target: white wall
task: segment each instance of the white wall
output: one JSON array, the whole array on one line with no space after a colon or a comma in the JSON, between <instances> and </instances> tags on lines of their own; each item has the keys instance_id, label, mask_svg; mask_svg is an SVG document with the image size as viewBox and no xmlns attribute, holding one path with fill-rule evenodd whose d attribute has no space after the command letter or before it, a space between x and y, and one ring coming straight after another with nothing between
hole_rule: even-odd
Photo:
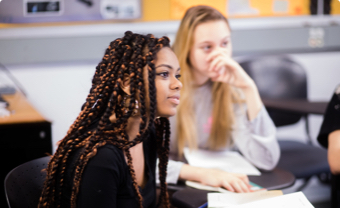
<instances>
[{"instance_id":1,"label":"white wall","mask_svg":"<svg viewBox=\"0 0 340 208\"><path fill-rule=\"evenodd\" d=\"M55 150L57 142L65 136L68 129L75 119L80 111L81 106L85 100L91 85L91 80L95 70L96 63L74 63L70 64L56 64L24 65L12 65L7 67L16 78L22 85L26 92L27 98L34 107L48 120L52 121L52 129L53 149Z\"/></svg>"},{"instance_id":2,"label":"white wall","mask_svg":"<svg viewBox=\"0 0 340 208\"><path fill-rule=\"evenodd\" d=\"M52 136L55 151L56 142L64 137L68 128L73 122L77 116L91 86L91 80L97 63L91 62L84 62L80 63L48 64L31 65L11 65L6 66L23 86L27 94L27 97L31 104L44 116L52 122ZM340 52L328 52L326 53L292 54L292 57L300 63L306 68L308 81L308 95L309 99L315 101L319 100L328 101L330 98L335 87L340 81ZM298 124L287 127L282 127L278 129L278 136L281 138L296 138L304 142L306 137L303 122L299 122ZM322 120L322 115L312 115L310 118L310 129L313 140L317 136Z\"/></svg>"}]
</instances>

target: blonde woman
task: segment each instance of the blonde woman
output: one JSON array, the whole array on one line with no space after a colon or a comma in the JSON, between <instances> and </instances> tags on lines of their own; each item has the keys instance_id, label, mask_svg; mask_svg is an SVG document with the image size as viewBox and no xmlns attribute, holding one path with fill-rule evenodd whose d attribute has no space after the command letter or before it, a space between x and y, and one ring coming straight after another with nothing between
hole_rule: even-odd
<instances>
[{"instance_id":1,"label":"blonde woman","mask_svg":"<svg viewBox=\"0 0 340 208\"><path fill-rule=\"evenodd\" d=\"M213 169L194 167L184 163L183 151L184 147L195 148L216 151L239 150L247 160L260 169L267 170L273 169L279 160L280 152L279 146L275 136L277 130L263 105L254 81L249 77L238 63L232 59L231 31L227 20L220 12L213 8L206 6L196 6L187 10L185 15L181 22L173 47L175 53L178 57L181 69L183 87L181 91L181 102L178 107L177 116L170 119L172 133L170 145L170 154L172 159L169 163L167 183L175 183L179 180L186 180L197 181L207 185L223 187L231 191L240 192L250 192L248 177L242 174L235 174Z\"/></svg>"}]
</instances>

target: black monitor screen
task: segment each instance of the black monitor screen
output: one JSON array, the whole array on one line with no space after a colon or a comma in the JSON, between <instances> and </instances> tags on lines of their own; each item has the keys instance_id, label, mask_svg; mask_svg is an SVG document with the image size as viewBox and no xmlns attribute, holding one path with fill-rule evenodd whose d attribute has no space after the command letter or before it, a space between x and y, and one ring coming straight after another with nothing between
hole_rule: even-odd
<instances>
[{"instance_id":1,"label":"black monitor screen","mask_svg":"<svg viewBox=\"0 0 340 208\"><path fill-rule=\"evenodd\" d=\"M34 14L32 13L50 12L59 12L60 10L60 2L56 1L47 1L45 2L28 2L27 5L27 13Z\"/></svg>"}]
</instances>

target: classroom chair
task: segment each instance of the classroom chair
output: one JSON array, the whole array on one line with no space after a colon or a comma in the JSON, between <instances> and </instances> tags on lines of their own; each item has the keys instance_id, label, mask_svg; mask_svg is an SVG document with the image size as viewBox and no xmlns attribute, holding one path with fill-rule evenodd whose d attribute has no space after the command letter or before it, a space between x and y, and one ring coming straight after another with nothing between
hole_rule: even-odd
<instances>
[{"instance_id":1,"label":"classroom chair","mask_svg":"<svg viewBox=\"0 0 340 208\"><path fill-rule=\"evenodd\" d=\"M48 167L47 166L51 156L47 156L41 158L35 159L20 165L15 168L8 173L5 179L5 192L9 208L37 208L39 200L42 190L44 181L47 173L43 170Z\"/></svg>"},{"instance_id":2,"label":"classroom chair","mask_svg":"<svg viewBox=\"0 0 340 208\"><path fill-rule=\"evenodd\" d=\"M242 60L239 63L254 81L257 86L262 99L285 100L295 100L293 99L307 100L307 78L305 70L302 66L287 56L277 55L267 56L254 57ZM268 113L277 127L292 125L304 118L305 124L305 129L307 137L307 142L300 142L295 138L278 139L281 151L281 156L277 166L278 167L292 172L297 179L303 179L304 183L297 190L302 190L313 176L317 176L322 182L329 182L330 175L330 171L327 159L327 150L313 145L309 131L308 114L286 111L267 107Z\"/></svg>"}]
</instances>

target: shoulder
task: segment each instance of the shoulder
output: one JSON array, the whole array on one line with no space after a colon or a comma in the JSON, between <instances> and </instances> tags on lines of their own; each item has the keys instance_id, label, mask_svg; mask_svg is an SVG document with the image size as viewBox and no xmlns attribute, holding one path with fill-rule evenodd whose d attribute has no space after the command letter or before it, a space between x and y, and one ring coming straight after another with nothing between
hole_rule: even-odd
<instances>
[{"instance_id":1,"label":"shoulder","mask_svg":"<svg viewBox=\"0 0 340 208\"><path fill-rule=\"evenodd\" d=\"M121 150L117 147L111 144L107 144L101 147L100 147L96 150L96 154L89 161L88 165L92 165L98 167L98 166L103 167L117 167L117 164L119 167L119 164L124 164L124 159L125 161L124 155L122 150Z\"/></svg>"},{"instance_id":2,"label":"shoulder","mask_svg":"<svg viewBox=\"0 0 340 208\"><path fill-rule=\"evenodd\" d=\"M112 144L107 144L103 146L98 148L97 153L98 156L111 156L122 157L123 155L123 150L120 149L116 146Z\"/></svg>"},{"instance_id":3,"label":"shoulder","mask_svg":"<svg viewBox=\"0 0 340 208\"><path fill-rule=\"evenodd\" d=\"M335 89L334 94L335 92L335 94L340 96L340 83Z\"/></svg>"}]
</instances>

